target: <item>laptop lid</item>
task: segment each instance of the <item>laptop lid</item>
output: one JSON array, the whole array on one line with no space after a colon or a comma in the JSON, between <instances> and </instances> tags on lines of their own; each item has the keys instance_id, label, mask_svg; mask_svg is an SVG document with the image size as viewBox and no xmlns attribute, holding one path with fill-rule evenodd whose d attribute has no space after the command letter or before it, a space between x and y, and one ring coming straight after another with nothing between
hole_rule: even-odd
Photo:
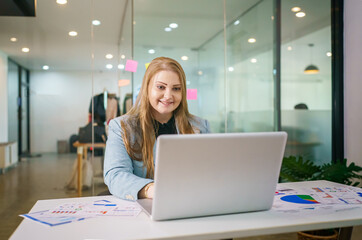
<instances>
[{"instance_id":1,"label":"laptop lid","mask_svg":"<svg viewBox=\"0 0 362 240\"><path fill-rule=\"evenodd\" d=\"M152 212L151 219L156 220L162 220L244 212L264 210L271 208L278 179L287 137L286 132L267 132L265 133L234 133L212 134L166 135L162 135L157 139L155 169L155 191L152 203Z\"/></svg>"}]
</instances>

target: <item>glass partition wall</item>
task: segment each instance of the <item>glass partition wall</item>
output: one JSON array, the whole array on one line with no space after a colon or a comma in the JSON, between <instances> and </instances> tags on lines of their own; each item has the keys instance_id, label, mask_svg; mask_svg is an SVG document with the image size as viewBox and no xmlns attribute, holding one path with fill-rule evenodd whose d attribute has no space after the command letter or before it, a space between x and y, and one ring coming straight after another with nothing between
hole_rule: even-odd
<instances>
[{"instance_id":1,"label":"glass partition wall","mask_svg":"<svg viewBox=\"0 0 362 240\"><path fill-rule=\"evenodd\" d=\"M288 141L285 155L298 155L311 160L319 164L327 163L331 162L331 142L332 116L331 112L332 106L331 55L331 18L330 14L331 4L329 0L314 1L310 0L300 1L281 0L281 31L282 29L281 44L281 119L282 129L288 133Z\"/></svg>"},{"instance_id":2,"label":"glass partition wall","mask_svg":"<svg viewBox=\"0 0 362 240\"><path fill-rule=\"evenodd\" d=\"M14 61L8 61L8 113L2 117L7 119L9 129L7 139L22 141L22 152L30 151L30 155L40 153L44 159L62 161L67 173L60 177L69 183L73 164L77 157L73 144L79 137L79 129L91 124L92 134L96 132L94 123L106 125L109 119L106 113L109 99L116 103L118 110L112 117L127 113L138 92L148 63L157 56L165 56L173 58L180 62L186 72L189 109L191 113L209 120L212 132L247 132L285 130L289 136L285 155L303 156L319 164L331 162L331 47L330 0L242 0L139 0L69 1L64 5L59 5L55 1L37 0L37 14L36 18L0 17L0 51ZM102 174L103 150L95 148L86 152L87 158L92 164L91 190L83 195L97 194L104 189ZM29 142L25 135L18 139L19 131L17 120L18 115L30 115L30 120L21 122L22 129L31 129ZM17 113L18 102L14 101L20 87L23 96L29 95L29 102L23 101L23 113ZM30 71L30 82L25 82L25 72L21 73L23 81L19 84L17 63ZM278 43L281 50L281 69L275 69L275 47ZM277 25L274 14L276 2L281 3L281 23ZM280 70L280 97L275 94L277 86L275 72ZM138 64L135 71L126 70L129 59ZM278 27L281 31L280 42L275 42ZM275 119L276 111L281 111L281 119ZM277 99L281 102L281 109L275 108ZM90 142L95 144L97 136L92 136ZM99 106L103 115L99 123ZM104 96L101 101L94 99L100 95ZM282 122L279 130L277 121ZM27 47L29 52L20 50ZM30 142L30 149L25 148Z\"/></svg>"},{"instance_id":3,"label":"glass partition wall","mask_svg":"<svg viewBox=\"0 0 362 240\"><path fill-rule=\"evenodd\" d=\"M289 136L285 156L302 156L319 164L331 162L331 60L330 1L291 1L247 0L243 1L231 0L200 0L196 1L156 0L149 2L134 0L133 12L134 16L133 28L134 32L133 59L139 62L139 69L133 75L133 92L137 95L145 70L145 65L155 57L166 56L176 59L185 68L188 91L198 92L193 97L188 99L190 113L209 119L212 132L248 132L282 130L287 132ZM275 69L275 63L276 45L280 45L280 69ZM275 7L278 2L281 6L280 13L280 25L276 22ZM320 71L310 73L303 70L310 65L317 66ZM280 79L276 79L276 70L281 72ZM276 111L280 112L280 119L275 119ZM276 100L282 104L277 110ZM278 27L282 36L276 36ZM276 90L280 91L281 95L277 97ZM282 122L279 130L278 122ZM275 39L282 39L277 43Z\"/></svg>"}]
</instances>

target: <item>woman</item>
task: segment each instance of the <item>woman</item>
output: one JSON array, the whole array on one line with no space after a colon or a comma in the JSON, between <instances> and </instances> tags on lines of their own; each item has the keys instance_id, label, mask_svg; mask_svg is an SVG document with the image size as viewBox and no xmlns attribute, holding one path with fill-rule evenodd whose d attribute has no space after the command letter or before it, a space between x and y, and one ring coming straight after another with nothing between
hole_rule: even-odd
<instances>
[{"instance_id":1,"label":"woman","mask_svg":"<svg viewBox=\"0 0 362 240\"><path fill-rule=\"evenodd\" d=\"M111 121L109 125L109 134L106 147L104 167L104 179L111 193L116 196L123 199L134 200L141 198L153 198L153 186L155 142L158 136L162 134L184 134L205 133L209 132L209 126L207 121L192 115L188 111L186 96L186 79L185 74L180 64L171 58L160 57L153 60L149 65L144 76L141 88L135 104L128 113Z\"/></svg>"}]
</instances>

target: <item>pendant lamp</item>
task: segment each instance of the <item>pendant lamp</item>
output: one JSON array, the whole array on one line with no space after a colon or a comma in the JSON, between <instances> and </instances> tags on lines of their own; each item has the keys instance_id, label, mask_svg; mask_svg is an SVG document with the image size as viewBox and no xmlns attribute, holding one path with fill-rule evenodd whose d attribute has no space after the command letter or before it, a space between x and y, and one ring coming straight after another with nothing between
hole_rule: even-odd
<instances>
[{"instance_id":1,"label":"pendant lamp","mask_svg":"<svg viewBox=\"0 0 362 240\"><path fill-rule=\"evenodd\" d=\"M304 71L305 74L315 74L319 73L319 69L316 65L312 64L311 64L307 66ZM315 44L311 43L307 45L309 46L311 50L310 49L311 53L311 63L313 59L312 60L313 56L312 49L314 45Z\"/></svg>"}]
</instances>

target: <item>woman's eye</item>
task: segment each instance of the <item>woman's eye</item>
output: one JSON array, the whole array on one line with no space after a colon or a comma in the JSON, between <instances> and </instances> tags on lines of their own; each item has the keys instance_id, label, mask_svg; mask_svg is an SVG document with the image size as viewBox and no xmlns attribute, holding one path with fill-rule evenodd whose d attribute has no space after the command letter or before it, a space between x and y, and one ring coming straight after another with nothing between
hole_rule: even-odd
<instances>
[{"instance_id":1,"label":"woman's eye","mask_svg":"<svg viewBox=\"0 0 362 240\"><path fill-rule=\"evenodd\" d=\"M180 91L182 89L179 87L175 87L174 90L176 91Z\"/></svg>"},{"instance_id":2,"label":"woman's eye","mask_svg":"<svg viewBox=\"0 0 362 240\"><path fill-rule=\"evenodd\" d=\"M162 90L166 88L165 87L160 85L158 86L157 87L157 88Z\"/></svg>"}]
</instances>

